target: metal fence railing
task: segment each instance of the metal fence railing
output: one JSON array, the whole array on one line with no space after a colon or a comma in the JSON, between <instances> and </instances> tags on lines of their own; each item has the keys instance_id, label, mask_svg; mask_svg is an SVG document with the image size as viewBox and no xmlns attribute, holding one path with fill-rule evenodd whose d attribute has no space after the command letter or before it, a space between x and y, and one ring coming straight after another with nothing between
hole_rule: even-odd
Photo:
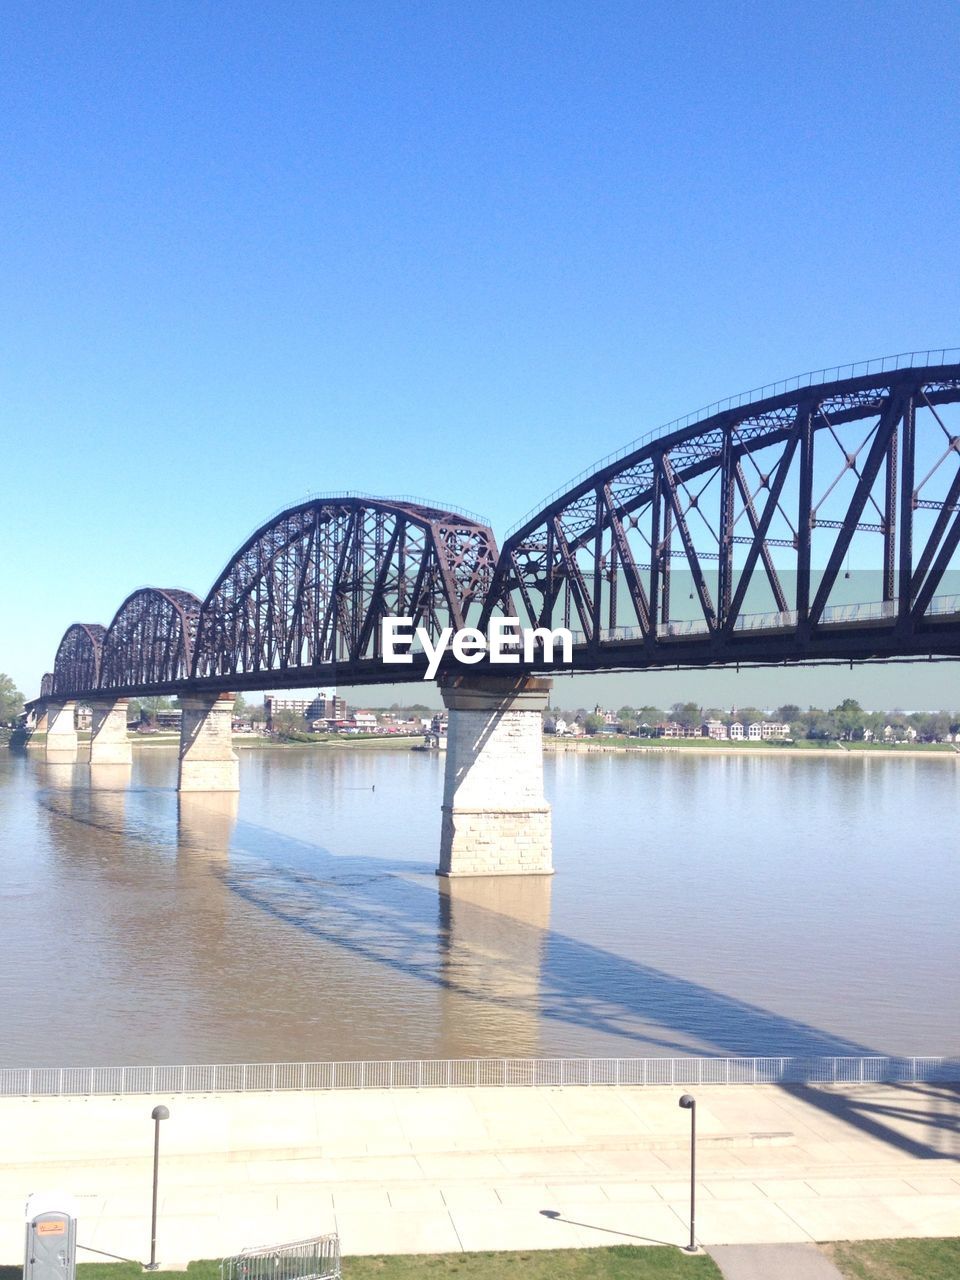
<instances>
[{"instance_id":1,"label":"metal fence railing","mask_svg":"<svg viewBox=\"0 0 960 1280\"><path fill-rule=\"evenodd\" d=\"M220 1268L221 1280L339 1280L341 1269L339 1241L337 1234L328 1234L281 1245L246 1249L236 1256L223 1259Z\"/></svg>"},{"instance_id":2,"label":"metal fence railing","mask_svg":"<svg viewBox=\"0 0 960 1280\"><path fill-rule=\"evenodd\" d=\"M316 1063L273 1063L161 1066L0 1068L0 1096L15 1097L220 1093L350 1089L432 1089L436 1088L707 1085L807 1083L903 1083L960 1081L960 1058L869 1056L779 1056L695 1057L490 1059L347 1061Z\"/></svg>"}]
</instances>

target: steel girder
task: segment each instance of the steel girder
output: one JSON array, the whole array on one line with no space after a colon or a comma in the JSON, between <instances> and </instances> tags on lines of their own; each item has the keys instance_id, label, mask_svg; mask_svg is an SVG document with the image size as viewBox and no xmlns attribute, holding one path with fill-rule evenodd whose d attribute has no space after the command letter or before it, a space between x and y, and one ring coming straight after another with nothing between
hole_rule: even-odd
<instances>
[{"instance_id":1,"label":"steel girder","mask_svg":"<svg viewBox=\"0 0 960 1280\"><path fill-rule=\"evenodd\" d=\"M413 666L389 666L381 660L379 620L404 615L436 637L442 627L485 626L494 613L515 614L524 625L575 630L573 669L588 670L960 654L960 582L953 598L946 583L960 559L960 424L952 407L960 401L960 364L912 367L821 383L723 410L648 442L597 470L547 505L508 539L498 559L492 531L475 518L407 502L345 496L307 501L266 522L233 556L201 606L189 593L143 589L127 599L109 627L75 623L65 634L43 696L127 695L420 679L426 662L416 652Z\"/></svg>"},{"instance_id":2,"label":"steel girder","mask_svg":"<svg viewBox=\"0 0 960 1280\"><path fill-rule=\"evenodd\" d=\"M357 498L315 500L287 510L257 531L233 557L202 604L193 677L199 683L244 681L263 688L292 679L300 681L394 679L410 675L408 667L385 667L381 660L381 619L388 616L409 617L435 639L443 627L463 628L479 614L493 577L498 552L491 529L471 518L447 511L410 504Z\"/></svg>"},{"instance_id":3,"label":"steel girder","mask_svg":"<svg viewBox=\"0 0 960 1280\"><path fill-rule=\"evenodd\" d=\"M597 670L960 653L960 596L944 599L944 584L960 542L960 422L947 420L960 396L960 364L912 368L824 383L724 410L645 444L604 466L557 498L506 539L484 613L484 622L505 598L512 601L523 624L574 630L574 670Z\"/></svg>"},{"instance_id":4,"label":"steel girder","mask_svg":"<svg viewBox=\"0 0 960 1280\"><path fill-rule=\"evenodd\" d=\"M190 678L200 605L199 598L183 590L144 588L131 594L120 607L105 634L103 641L98 688L122 696L124 692L141 690L147 687L182 682Z\"/></svg>"},{"instance_id":5,"label":"steel girder","mask_svg":"<svg viewBox=\"0 0 960 1280\"><path fill-rule=\"evenodd\" d=\"M92 698L107 691L113 696L314 684L337 680L363 682L421 678L426 658L416 654L413 666L386 666L381 660L380 620L387 616L409 616L435 640L443 626L459 629L476 621L493 579L498 550L491 529L470 516L406 502L348 497L312 500L283 512L256 531L231 559L202 604L188 592L145 588L131 594L107 628L76 624L67 631L57 656L53 693Z\"/></svg>"},{"instance_id":6,"label":"steel girder","mask_svg":"<svg viewBox=\"0 0 960 1280\"><path fill-rule=\"evenodd\" d=\"M55 661L52 684L52 694L56 697L73 697L82 692L94 689L98 686L102 645L105 629L101 624L74 623L67 629L58 648Z\"/></svg>"}]
</instances>

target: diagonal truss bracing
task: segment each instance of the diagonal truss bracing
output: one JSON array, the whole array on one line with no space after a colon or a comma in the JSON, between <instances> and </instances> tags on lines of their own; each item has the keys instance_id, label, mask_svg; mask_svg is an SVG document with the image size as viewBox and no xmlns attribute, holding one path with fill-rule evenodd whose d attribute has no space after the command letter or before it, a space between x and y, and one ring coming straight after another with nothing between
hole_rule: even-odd
<instances>
[{"instance_id":1,"label":"diagonal truss bracing","mask_svg":"<svg viewBox=\"0 0 960 1280\"><path fill-rule=\"evenodd\" d=\"M960 568L960 423L952 406L960 401L960 365L920 365L811 386L729 409L651 441L601 467L531 518L505 542L484 616L505 598L536 625L575 628L574 669L590 670L930 654L960 654L960 584L949 577Z\"/></svg>"}]
</instances>

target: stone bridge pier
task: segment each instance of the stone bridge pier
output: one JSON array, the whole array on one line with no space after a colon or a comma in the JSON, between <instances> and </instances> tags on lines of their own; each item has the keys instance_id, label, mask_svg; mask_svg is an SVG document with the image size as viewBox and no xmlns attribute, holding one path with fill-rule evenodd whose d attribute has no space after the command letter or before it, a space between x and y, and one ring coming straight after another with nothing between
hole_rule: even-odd
<instances>
[{"instance_id":1,"label":"stone bridge pier","mask_svg":"<svg viewBox=\"0 0 960 1280\"><path fill-rule=\"evenodd\" d=\"M231 724L235 695L230 693L203 695L185 695L180 698L182 712L178 783L178 792L235 792L239 790L239 758L232 748Z\"/></svg>"},{"instance_id":2,"label":"stone bridge pier","mask_svg":"<svg viewBox=\"0 0 960 1280\"><path fill-rule=\"evenodd\" d=\"M441 694L448 713L448 723L439 876L549 875L553 872L550 806L544 801L543 781L542 712L546 708L552 681L538 677L493 677L464 674L448 677L441 685Z\"/></svg>"},{"instance_id":3,"label":"stone bridge pier","mask_svg":"<svg viewBox=\"0 0 960 1280\"><path fill-rule=\"evenodd\" d=\"M90 765L130 765L132 761L132 748L127 731L127 716L128 698L103 700L91 700L92 724L90 755Z\"/></svg>"},{"instance_id":4,"label":"stone bridge pier","mask_svg":"<svg viewBox=\"0 0 960 1280\"><path fill-rule=\"evenodd\" d=\"M45 757L47 761L64 762L71 758L76 759L78 747L78 739L75 722L76 718L76 700L51 700L46 706L47 734L45 748Z\"/></svg>"}]
</instances>

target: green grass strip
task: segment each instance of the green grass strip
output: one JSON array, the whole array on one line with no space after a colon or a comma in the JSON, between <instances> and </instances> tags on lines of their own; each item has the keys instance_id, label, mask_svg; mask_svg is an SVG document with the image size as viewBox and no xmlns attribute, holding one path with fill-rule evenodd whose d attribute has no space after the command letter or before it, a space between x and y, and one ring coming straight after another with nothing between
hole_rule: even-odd
<instances>
[{"instance_id":1,"label":"green grass strip","mask_svg":"<svg viewBox=\"0 0 960 1280\"><path fill-rule=\"evenodd\" d=\"M443 1254L345 1257L342 1263L343 1280L444 1280L447 1276L464 1280L516 1280L519 1274L525 1280L721 1280L721 1272L707 1255L690 1256L675 1248L618 1245L598 1248ZM118 1263L79 1263L77 1280L139 1280L145 1274L136 1264ZM151 1274L152 1280L220 1280L220 1262L203 1260L190 1263L186 1271L160 1270ZM22 1280L22 1269L18 1266L0 1266L0 1280Z\"/></svg>"},{"instance_id":2,"label":"green grass strip","mask_svg":"<svg viewBox=\"0 0 960 1280\"><path fill-rule=\"evenodd\" d=\"M927 1239L904 1239L834 1243L822 1247L847 1280L956 1280L960 1275L960 1238L931 1238Z\"/></svg>"}]
</instances>

